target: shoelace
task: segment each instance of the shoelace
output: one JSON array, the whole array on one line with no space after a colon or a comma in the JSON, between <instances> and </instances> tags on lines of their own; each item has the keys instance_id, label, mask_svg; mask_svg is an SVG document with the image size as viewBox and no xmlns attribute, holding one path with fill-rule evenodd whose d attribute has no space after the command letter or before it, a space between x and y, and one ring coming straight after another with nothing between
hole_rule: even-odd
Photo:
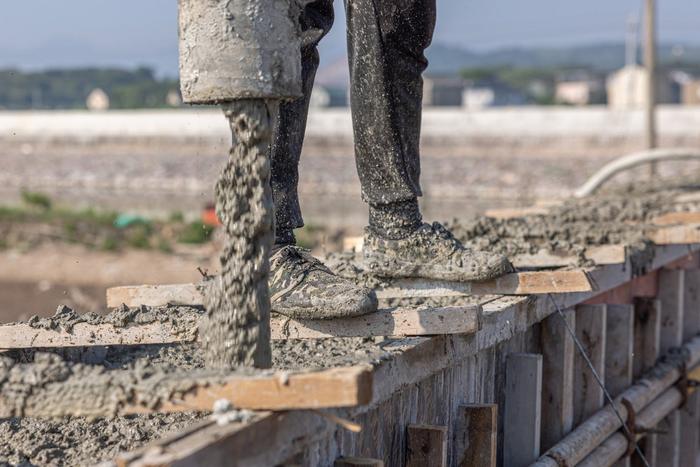
<instances>
[{"instance_id":1,"label":"shoelace","mask_svg":"<svg viewBox=\"0 0 700 467\"><path fill-rule=\"evenodd\" d=\"M276 266L272 278L274 282L282 282L283 276L288 274L292 281L285 287L271 296L271 301L276 302L302 284L309 274L314 270L325 271L325 269L321 263L313 258L307 259L301 253L302 249L292 246L287 246L277 253L271 262Z\"/></svg>"}]
</instances>

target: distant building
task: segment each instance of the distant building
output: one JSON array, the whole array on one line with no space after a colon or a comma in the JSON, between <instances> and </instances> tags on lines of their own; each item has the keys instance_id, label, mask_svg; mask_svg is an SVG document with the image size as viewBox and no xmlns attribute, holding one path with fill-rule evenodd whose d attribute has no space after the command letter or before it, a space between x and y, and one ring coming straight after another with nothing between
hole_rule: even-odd
<instances>
[{"instance_id":1,"label":"distant building","mask_svg":"<svg viewBox=\"0 0 700 467\"><path fill-rule=\"evenodd\" d=\"M694 79L685 82L682 87L681 96L681 101L683 105L700 105L700 80Z\"/></svg>"},{"instance_id":2,"label":"distant building","mask_svg":"<svg viewBox=\"0 0 700 467\"><path fill-rule=\"evenodd\" d=\"M610 75L607 81L607 90L608 106L613 109L622 110L640 109L645 107L647 100L647 90L648 77L644 68L637 65L628 65ZM657 88L656 90L658 103L671 103L674 101L673 96L673 91L671 83L667 76L660 74L657 79Z\"/></svg>"},{"instance_id":3,"label":"distant building","mask_svg":"<svg viewBox=\"0 0 700 467\"><path fill-rule=\"evenodd\" d=\"M501 83L495 82L477 82L467 86L463 93L463 107L468 110L478 110L489 107L526 105L527 101L527 97L521 92Z\"/></svg>"},{"instance_id":4,"label":"distant building","mask_svg":"<svg viewBox=\"0 0 700 467\"><path fill-rule=\"evenodd\" d=\"M182 98L180 92L177 90L173 89L168 92L165 100L167 105L171 107L178 107L183 104L182 103Z\"/></svg>"},{"instance_id":5,"label":"distant building","mask_svg":"<svg viewBox=\"0 0 700 467\"><path fill-rule=\"evenodd\" d=\"M450 75L425 75L423 81L423 106L462 106L463 100L463 93L466 84L465 80L458 76Z\"/></svg>"},{"instance_id":6,"label":"distant building","mask_svg":"<svg viewBox=\"0 0 700 467\"><path fill-rule=\"evenodd\" d=\"M86 105L87 109L94 111L103 111L109 109L110 105L110 100L108 95L100 88L97 88L92 90L89 94L86 99Z\"/></svg>"},{"instance_id":7,"label":"distant building","mask_svg":"<svg viewBox=\"0 0 700 467\"><path fill-rule=\"evenodd\" d=\"M348 106L348 92L345 88L315 84L312 90L309 104L311 108L343 107Z\"/></svg>"},{"instance_id":8,"label":"distant building","mask_svg":"<svg viewBox=\"0 0 700 467\"><path fill-rule=\"evenodd\" d=\"M555 87L555 100L557 103L582 106L592 104L594 100L595 95L601 91L601 85L597 80L586 79L588 80L565 81L557 83Z\"/></svg>"}]
</instances>

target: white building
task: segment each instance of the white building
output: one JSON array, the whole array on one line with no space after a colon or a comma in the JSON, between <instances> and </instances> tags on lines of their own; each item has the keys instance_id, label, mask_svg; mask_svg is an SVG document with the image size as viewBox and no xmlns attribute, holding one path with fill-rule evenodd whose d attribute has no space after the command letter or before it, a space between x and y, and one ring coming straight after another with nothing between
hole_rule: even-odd
<instances>
[{"instance_id":1,"label":"white building","mask_svg":"<svg viewBox=\"0 0 700 467\"><path fill-rule=\"evenodd\" d=\"M645 69L638 65L628 65L610 75L607 80L607 92L608 106L613 109L622 110L642 109L646 106L647 98L648 75ZM657 76L657 103L671 103L673 99L671 84L666 76Z\"/></svg>"},{"instance_id":2,"label":"white building","mask_svg":"<svg viewBox=\"0 0 700 467\"><path fill-rule=\"evenodd\" d=\"M103 111L109 109L110 105L110 100L108 95L100 88L96 88L90 92L86 99L86 105L87 109L94 111Z\"/></svg>"},{"instance_id":3,"label":"white building","mask_svg":"<svg viewBox=\"0 0 700 467\"><path fill-rule=\"evenodd\" d=\"M558 103L582 106L584 105L588 105L592 102L594 93L595 93L601 88L594 80L578 80L576 81L565 81L557 83L555 89L555 101Z\"/></svg>"}]
</instances>

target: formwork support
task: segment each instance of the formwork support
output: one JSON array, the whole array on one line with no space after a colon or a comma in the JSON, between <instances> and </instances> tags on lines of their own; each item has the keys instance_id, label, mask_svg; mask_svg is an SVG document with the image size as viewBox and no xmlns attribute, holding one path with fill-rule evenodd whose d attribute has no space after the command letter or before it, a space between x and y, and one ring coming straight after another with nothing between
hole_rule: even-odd
<instances>
[{"instance_id":1,"label":"formwork support","mask_svg":"<svg viewBox=\"0 0 700 467\"><path fill-rule=\"evenodd\" d=\"M504 464L513 467L525 467L539 457L540 447L542 376L542 355L536 354L516 353L507 356L506 367L505 407L504 418Z\"/></svg>"},{"instance_id":2,"label":"formwork support","mask_svg":"<svg viewBox=\"0 0 700 467\"><path fill-rule=\"evenodd\" d=\"M647 371L654 366L660 354L661 305L659 300L654 298L640 298L635 299L634 303L635 309L635 331L633 379L637 380ZM656 465L656 455L657 435L651 432L641 440L640 447L648 464L652 466ZM631 456L631 466L636 467L645 467L644 463L636 452Z\"/></svg>"},{"instance_id":3,"label":"formwork support","mask_svg":"<svg viewBox=\"0 0 700 467\"><path fill-rule=\"evenodd\" d=\"M660 270L659 277L658 297L661 303L661 315L660 348L661 354L665 354L672 348L681 344L683 337L684 285L685 273L683 269L665 269ZM663 459L666 466L671 467L680 467L680 455L681 435L680 414L677 410L670 414L660 423L658 428L664 430L657 436L657 459Z\"/></svg>"},{"instance_id":4,"label":"formwork support","mask_svg":"<svg viewBox=\"0 0 700 467\"><path fill-rule=\"evenodd\" d=\"M407 430L408 440L407 458L406 467L447 467L447 427L443 426L421 425L409 425Z\"/></svg>"},{"instance_id":5,"label":"formwork support","mask_svg":"<svg viewBox=\"0 0 700 467\"><path fill-rule=\"evenodd\" d=\"M698 452L700 433L700 394L696 391L688 397L688 399L683 407L679 412L680 416L680 443L679 466L695 465ZM700 332L700 268L684 269L683 322L683 339L687 340Z\"/></svg>"},{"instance_id":6,"label":"formwork support","mask_svg":"<svg viewBox=\"0 0 700 467\"><path fill-rule=\"evenodd\" d=\"M574 330L576 326L574 309L563 310L563 317L557 313L552 314L542 322L540 338L543 358L543 380L548 383L542 387L542 418L541 449L545 450L552 446L572 429L574 413L573 409L574 363L575 348L573 338L567 330L567 326Z\"/></svg>"},{"instance_id":7,"label":"formwork support","mask_svg":"<svg viewBox=\"0 0 700 467\"><path fill-rule=\"evenodd\" d=\"M494 404L472 404L459 407L457 424L454 438L456 457L456 465L460 467L478 466L489 467L496 467L497 457L498 417L498 406Z\"/></svg>"},{"instance_id":8,"label":"formwork support","mask_svg":"<svg viewBox=\"0 0 700 467\"><path fill-rule=\"evenodd\" d=\"M633 371L634 327L634 310L633 305L607 305L607 326L605 368L605 387L612 397L616 397L632 384ZM628 467L630 463L630 458L625 458L618 461L614 466L618 467Z\"/></svg>"},{"instance_id":9,"label":"formwork support","mask_svg":"<svg viewBox=\"0 0 700 467\"><path fill-rule=\"evenodd\" d=\"M605 376L606 329L607 305L601 305L580 305L576 307L576 332L577 338L582 345L597 374L604 380ZM577 426L601 408L605 402L603 391L581 354L577 351L574 357L574 426Z\"/></svg>"}]
</instances>

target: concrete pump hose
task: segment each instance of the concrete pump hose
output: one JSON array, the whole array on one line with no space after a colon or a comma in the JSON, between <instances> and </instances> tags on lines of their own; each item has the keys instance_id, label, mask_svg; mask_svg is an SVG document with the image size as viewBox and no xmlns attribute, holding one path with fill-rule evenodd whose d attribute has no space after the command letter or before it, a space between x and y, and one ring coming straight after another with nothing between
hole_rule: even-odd
<instances>
[{"instance_id":1,"label":"concrete pump hose","mask_svg":"<svg viewBox=\"0 0 700 467\"><path fill-rule=\"evenodd\" d=\"M700 150L687 148L677 148L673 149L657 149L636 153L619 158L607 164L587 180L573 195L577 198L582 198L593 194L607 181L618 173L640 165L655 162L673 160L700 159Z\"/></svg>"}]
</instances>

